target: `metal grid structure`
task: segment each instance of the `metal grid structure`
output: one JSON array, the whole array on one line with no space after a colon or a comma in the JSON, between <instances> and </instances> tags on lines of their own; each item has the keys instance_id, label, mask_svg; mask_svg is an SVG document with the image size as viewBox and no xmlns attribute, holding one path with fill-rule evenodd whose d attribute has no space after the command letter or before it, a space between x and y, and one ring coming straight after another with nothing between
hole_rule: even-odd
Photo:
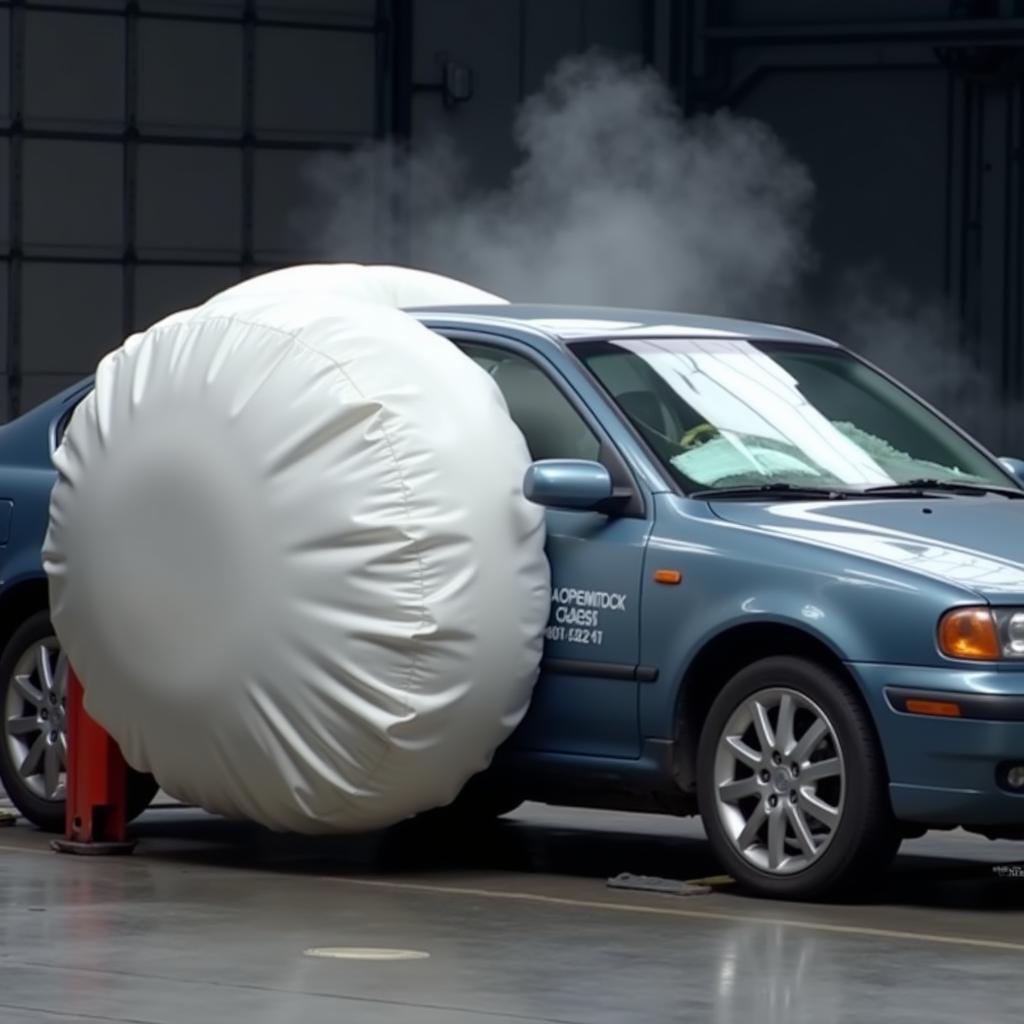
<instances>
[{"instance_id":1,"label":"metal grid structure","mask_svg":"<svg viewBox=\"0 0 1024 1024\"><path fill-rule=\"evenodd\" d=\"M396 20L408 21L407 3L361 0L0 0L0 51L8 60L0 81L0 319L7 333L0 396L7 417L14 416L84 372L132 330L255 271L300 258L306 253L287 218L303 192L303 170L314 153L347 149L408 122L390 87L397 46L407 45L407 32L396 30Z\"/></svg>"}]
</instances>

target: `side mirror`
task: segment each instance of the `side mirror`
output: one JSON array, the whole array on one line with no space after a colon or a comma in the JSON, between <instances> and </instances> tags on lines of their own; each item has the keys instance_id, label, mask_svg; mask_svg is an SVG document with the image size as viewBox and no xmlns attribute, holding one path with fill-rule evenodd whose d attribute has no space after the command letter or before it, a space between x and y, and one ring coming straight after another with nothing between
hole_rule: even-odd
<instances>
[{"instance_id":1,"label":"side mirror","mask_svg":"<svg viewBox=\"0 0 1024 1024\"><path fill-rule=\"evenodd\" d=\"M1004 468L1024 487L1024 460L1010 457L1003 457L998 460Z\"/></svg>"},{"instance_id":2,"label":"side mirror","mask_svg":"<svg viewBox=\"0 0 1024 1024\"><path fill-rule=\"evenodd\" d=\"M620 494L614 486L612 478L607 468L599 463L585 460L542 460L530 466L524 478L524 495L532 502L549 508L593 511L611 513L630 497L630 493Z\"/></svg>"}]
</instances>

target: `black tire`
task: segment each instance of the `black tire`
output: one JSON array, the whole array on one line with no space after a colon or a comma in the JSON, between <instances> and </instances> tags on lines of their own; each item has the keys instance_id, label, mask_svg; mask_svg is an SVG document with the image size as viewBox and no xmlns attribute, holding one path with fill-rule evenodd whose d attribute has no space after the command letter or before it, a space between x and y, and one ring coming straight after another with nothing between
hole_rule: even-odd
<instances>
[{"instance_id":1,"label":"black tire","mask_svg":"<svg viewBox=\"0 0 1024 1024\"><path fill-rule=\"evenodd\" d=\"M29 617L14 633L0 656L0 783L19 813L43 831L59 833L65 831L65 800L48 798L33 791L23 780L8 744L8 735L6 729L8 696L14 683L15 668L25 653L41 642L56 637L47 611L39 611ZM158 790L158 786L152 775L128 769L127 817L130 822L148 807Z\"/></svg>"},{"instance_id":2,"label":"black tire","mask_svg":"<svg viewBox=\"0 0 1024 1024\"><path fill-rule=\"evenodd\" d=\"M730 680L713 703L703 727L698 752L698 796L704 827L716 856L742 889L754 894L775 898L817 900L843 893L849 895L883 871L895 855L901 840L889 804L887 770L868 714L847 680L815 663L794 657L773 657L749 665ZM774 873L753 863L736 848L719 813L714 772L719 741L733 713L755 693L780 688L795 692L814 703L830 722L843 763L842 806L829 843L807 867L790 874ZM760 797L750 799L755 806Z\"/></svg>"}]
</instances>

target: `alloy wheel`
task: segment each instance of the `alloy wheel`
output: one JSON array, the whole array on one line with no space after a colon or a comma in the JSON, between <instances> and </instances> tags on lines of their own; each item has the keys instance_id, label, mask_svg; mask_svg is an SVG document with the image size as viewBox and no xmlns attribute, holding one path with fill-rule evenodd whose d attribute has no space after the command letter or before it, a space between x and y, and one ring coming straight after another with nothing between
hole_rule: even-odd
<instances>
[{"instance_id":1,"label":"alloy wheel","mask_svg":"<svg viewBox=\"0 0 1024 1024\"><path fill-rule=\"evenodd\" d=\"M28 791L42 800L57 802L65 799L67 751L66 722L66 698L68 663L56 638L50 635L27 648L16 663L3 710L3 739L10 760Z\"/></svg>"},{"instance_id":2,"label":"alloy wheel","mask_svg":"<svg viewBox=\"0 0 1024 1024\"><path fill-rule=\"evenodd\" d=\"M756 692L742 701L731 714L717 741L714 764L715 809L724 831L736 851L755 868L778 876L801 872L819 859L829 845L841 821L845 791L845 771L842 751L832 722L817 704L796 690L778 687Z\"/></svg>"}]
</instances>

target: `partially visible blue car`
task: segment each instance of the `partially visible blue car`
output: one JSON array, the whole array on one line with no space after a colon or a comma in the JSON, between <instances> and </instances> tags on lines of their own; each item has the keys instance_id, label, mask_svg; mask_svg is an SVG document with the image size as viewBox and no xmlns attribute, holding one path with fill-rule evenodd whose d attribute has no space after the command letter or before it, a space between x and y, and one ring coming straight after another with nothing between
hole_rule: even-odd
<instances>
[{"instance_id":1,"label":"partially visible blue car","mask_svg":"<svg viewBox=\"0 0 1024 1024\"><path fill-rule=\"evenodd\" d=\"M775 326L658 312L497 305L411 311L485 368L499 385L536 461L523 484L529 497L547 507L553 590L543 670L527 719L446 814L501 814L522 800L701 815L722 866L749 890L773 896L820 897L884 867L904 837L959 825L992 837L1024 838L1024 500L1019 463L996 459L950 422L881 372L829 340ZM47 587L39 558L54 475L49 460L68 418L91 385L86 380L0 430L0 778L19 809L41 827L60 828L63 814L63 662L47 615ZM134 811L144 808L156 786L148 776L132 775Z\"/></svg>"}]
</instances>

